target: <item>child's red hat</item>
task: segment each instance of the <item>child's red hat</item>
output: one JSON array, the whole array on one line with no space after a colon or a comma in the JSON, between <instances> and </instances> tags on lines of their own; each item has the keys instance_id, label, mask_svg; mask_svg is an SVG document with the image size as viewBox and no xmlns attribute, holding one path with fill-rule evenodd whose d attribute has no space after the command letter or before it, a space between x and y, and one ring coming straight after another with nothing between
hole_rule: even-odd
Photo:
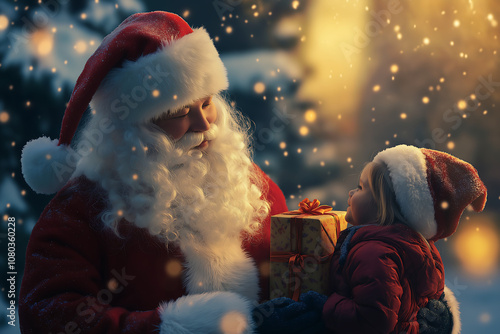
<instances>
[{"instance_id":1,"label":"child's red hat","mask_svg":"<svg viewBox=\"0 0 500 334\"><path fill-rule=\"evenodd\" d=\"M435 240L447 237L455 232L459 222L460 217L469 204L477 212L482 211L486 203L487 191L476 170L472 165L447 153L413 146L400 145L385 150L377 154L373 161L386 163L393 185L397 202L408 225L423 235L426 239Z\"/></svg>"}]
</instances>

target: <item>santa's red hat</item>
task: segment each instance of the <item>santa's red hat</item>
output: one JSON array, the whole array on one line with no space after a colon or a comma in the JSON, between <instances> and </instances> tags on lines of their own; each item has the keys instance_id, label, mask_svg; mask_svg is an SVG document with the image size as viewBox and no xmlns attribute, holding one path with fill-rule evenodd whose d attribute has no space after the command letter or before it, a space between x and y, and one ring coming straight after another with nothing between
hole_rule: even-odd
<instances>
[{"instance_id":1,"label":"santa's red hat","mask_svg":"<svg viewBox=\"0 0 500 334\"><path fill-rule=\"evenodd\" d=\"M168 111L172 112L199 99L218 93L228 87L226 70L213 43L208 34L203 28L193 29L181 18L175 14L164 12L137 13L129 17L104 39L101 45L89 59L77 81L63 118L59 140L54 140L44 137L28 142L23 150L21 161L23 174L27 183L38 193L50 194L59 190L69 179L76 166L77 156L69 147L81 119L89 104L96 113L107 113L110 121L134 123L146 122Z\"/></svg>"},{"instance_id":2,"label":"santa's red hat","mask_svg":"<svg viewBox=\"0 0 500 334\"><path fill-rule=\"evenodd\" d=\"M373 161L386 164L393 184L397 202L408 225L420 233L428 240L435 240L447 237L454 233L458 225L460 217L469 204L476 212L482 211L486 202L487 190L474 167L468 163L444 152L404 145L400 145L385 150L377 154Z\"/></svg>"}]
</instances>

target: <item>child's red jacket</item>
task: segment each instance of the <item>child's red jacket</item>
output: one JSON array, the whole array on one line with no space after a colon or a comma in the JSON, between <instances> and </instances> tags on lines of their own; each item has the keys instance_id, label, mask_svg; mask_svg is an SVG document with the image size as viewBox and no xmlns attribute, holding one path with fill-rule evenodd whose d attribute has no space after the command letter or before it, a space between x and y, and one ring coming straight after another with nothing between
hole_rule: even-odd
<instances>
[{"instance_id":1,"label":"child's red jacket","mask_svg":"<svg viewBox=\"0 0 500 334\"><path fill-rule=\"evenodd\" d=\"M331 293L323 309L324 322L331 333L418 333L417 312L431 299L439 299L444 290L444 269L440 255L433 242L428 243L416 232L402 223L389 226L370 225L362 227L349 237L350 228L342 233L332 259L331 274Z\"/></svg>"}]
</instances>

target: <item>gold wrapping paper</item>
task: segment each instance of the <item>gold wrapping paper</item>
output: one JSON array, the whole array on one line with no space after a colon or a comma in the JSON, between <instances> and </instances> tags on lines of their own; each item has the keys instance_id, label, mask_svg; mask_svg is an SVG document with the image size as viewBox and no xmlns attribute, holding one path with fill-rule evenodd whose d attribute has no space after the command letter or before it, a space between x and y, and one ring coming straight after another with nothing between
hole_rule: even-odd
<instances>
[{"instance_id":1,"label":"gold wrapping paper","mask_svg":"<svg viewBox=\"0 0 500 334\"><path fill-rule=\"evenodd\" d=\"M270 298L287 297L297 300L299 295L310 290L325 294L328 292L330 259L335 247L339 233L348 226L344 219L345 211L334 211L324 212L330 207L324 206L319 208L325 208L322 212L315 211L308 213L301 205L301 210L271 216L271 240L270 247L271 253L270 276ZM316 209L319 205L317 201Z\"/></svg>"}]
</instances>

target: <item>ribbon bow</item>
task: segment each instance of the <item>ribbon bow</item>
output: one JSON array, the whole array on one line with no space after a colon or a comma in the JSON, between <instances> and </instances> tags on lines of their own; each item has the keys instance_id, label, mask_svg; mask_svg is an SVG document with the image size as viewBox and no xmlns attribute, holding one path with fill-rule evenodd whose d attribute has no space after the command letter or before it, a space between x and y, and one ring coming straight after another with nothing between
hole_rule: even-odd
<instances>
[{"instance_id":1,"label":"ribbon bow","mask_svg":"<svg viewBox=\"0 0 500 334\"><path fill-rule=\"evenodd\" d=\"M307 198L304 199L304 200L299 203L299 210L289 212L291 213L289 214L303 214L318 215L322 215L326 213L327 212L332 210L332 207L325 205L320 205L320 201L316 199L315 198L312 202Z\"/></svg>"}]
</instances>

